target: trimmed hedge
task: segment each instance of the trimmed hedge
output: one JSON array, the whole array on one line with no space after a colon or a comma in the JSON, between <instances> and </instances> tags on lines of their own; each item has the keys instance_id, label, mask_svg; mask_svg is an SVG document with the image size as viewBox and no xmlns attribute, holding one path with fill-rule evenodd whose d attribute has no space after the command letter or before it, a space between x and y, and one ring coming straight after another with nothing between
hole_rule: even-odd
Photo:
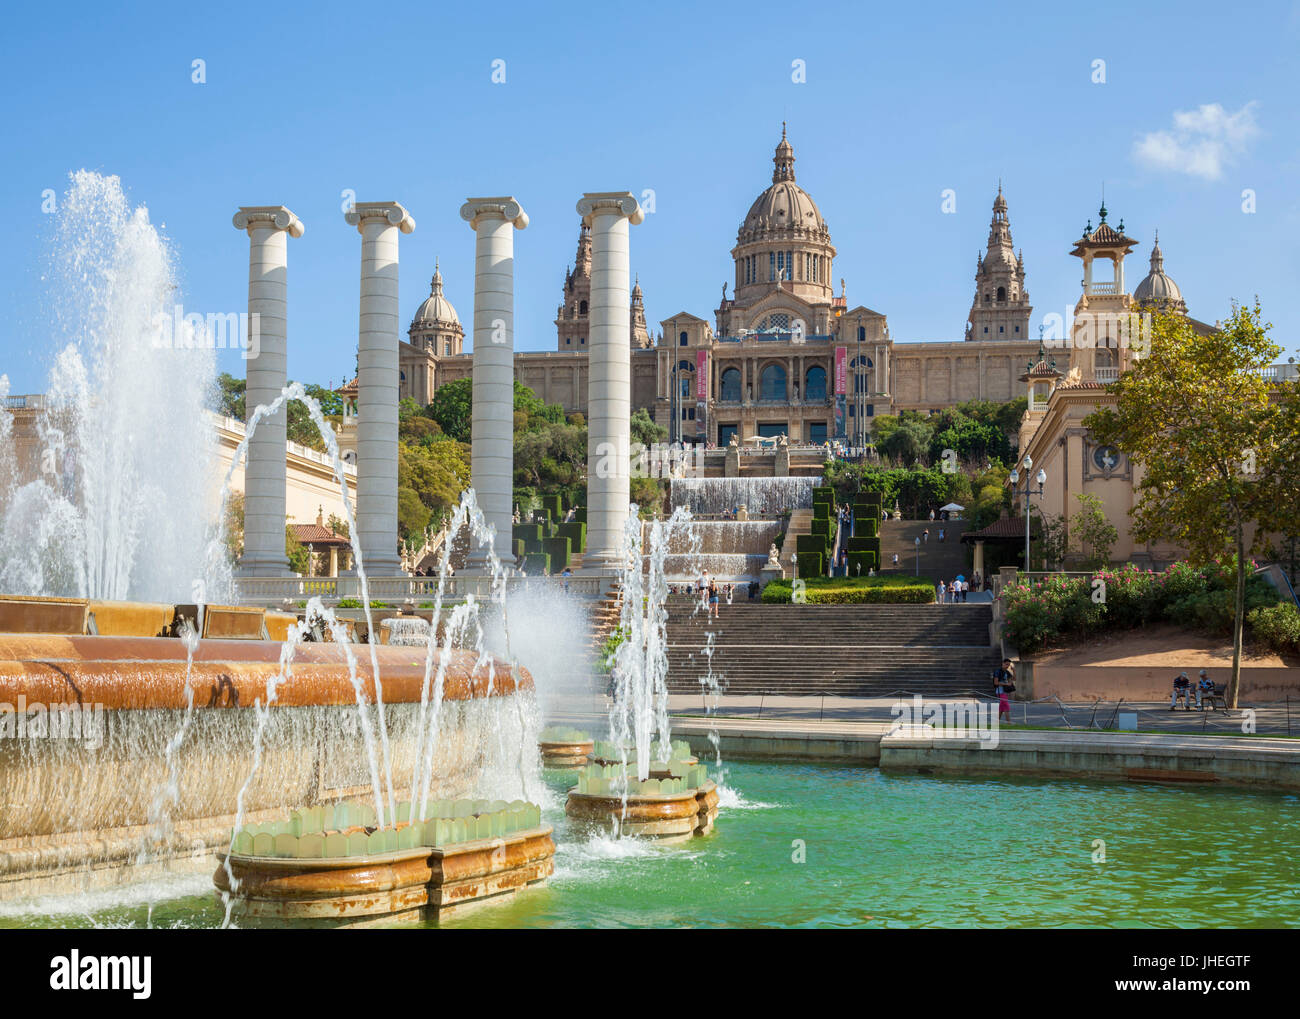
<instances>
[{"instance_id":1,"label":"trimmed hedge","mask_svg":"<svg viewBox=\"0 0 1300 1019\"><path fill-rule=\"evenodd\" d=\"M824 576L826 556L821 550L813 552L798 552L797 571L800 578L820 578Z\"/></svg>"},{"instance_id":2,"label":"trimmed hedge","mask_svg":"<svg viewBox=\"0 0 1300 1019\"><path fill-rule=\"evenodd\" d=\"M556 536L569 538L571 555L586 551L586 523L576 520L561 524L556 529Z\"/></svg>"},{"instance_id":3,"label":"trimmed hedge","mask_svg":"<svg viewBox=\"0 0 1300 1019\"><path fill-rule=\"evenodd\" d=\"M538 553L530 553L525 558L524 568L527 574L531 576L542 576L549 572L550 556L543 552Z\"/></svg>"},{"instance_id":4,"label":"trimmed hedge","mask_svg":"<svg viewBox=\"0 0 1300 1019\"><path fill-rule=\"evenodd\" d=\"M523 540L531 552L533 546L544 537L543 525L535 523L520 523L512 526L512 539L517 540Z\"/></svg>"},{"instance_id":5,"label":"trimmed hedge","mask_svg":"<svg viewBox=\"0 0 1300 1019\"><path fill-rule=\"evenodd\" d=\"M815 521L821 519L829 519L831 514L831 504L827 501L813 502L812 513L812 519Z\"/></svg>"},{"instance_id":6,"label":"trimmed hedge","mask_svg":"<svg viewBox=\"0 0 1300 1019\"><path fill-rule=\"evenodd\" d=\"M808 578L805 583L806 603L815 604L901 603L906 604L931 604L935 599L934 585L926 578L877 577L825 578ZM791 601L792 582L788 580L773 580L763 590L761 601L768 603L787 603Z\"/></svg>"},{"instance_id":7,"label":"trimmed hedge","mask_svg":"<svg viewBox=\"0 0 1300 1019\"><path fill-rule=\"evenodd\" d=\"M541 496L541 505L543 510L547 512L548 516L552 522L558 522L562 520L563 514L561 498L559 494Z\"/></svg>"},{"instance_id":8,"label":"trimmed hedge","mask_svg":"<svg viewBox=\"0 0 1300 1019\"><path fill-rule=\"evenodd\" d=\"M581 522L585 524L587 519L587 507L584 505L577 507L574 511L574 521Z\"/></svg>"},{"instance_id":9,"label":"trimmed hedge","mask_svg":"<svg viewBox=\"0 0 1300 1019\"><path fill-rule=\"evenodd\" d=\"M879 535L881 520L879 514L873 516L855 515L854 522L854 537L875 538Z\"/></svg>"},{"instance_id":10,"label":"trimmed hedge","mask_svg":"<svg viewBox=\"0 0 1300 1019\"><path fill-rule=\"evenodd\" d=\"M797 535L795 552L801 559L805 555L820 554L825 555L827 551L827 536L817 534Z\"/></svg>"},{"instance_id":11,"label":"trimmed hedge","mask_svg":"<svg viewBox=\"0 0 1300 1019\"><path fill-rule=\"evenodd\" d=\"M511 546L513 555L516 561L525 554L525 540L516 538L512 540Z\"/></svg>"},{"instance_id":12,"label":"trimmed hedge","mask_svg":"<svg viewBox=\"0 0 1300 1019\"><path fill-rule=\"evenodd\" d=\"M826 536L827 540L831 540L832 531L831 528L831 521L829 517L814 517L811 522L811 526L810 530L813 535L821 535Z\"/></svg>"},{"instance_id":13,"label":"trimmed hedge","mask_svg":"<svg viewBox=\"0 0 1300 1019\"><path fill-rule=\"evenodd\" d=\"M543 553L547 555L553 572L559 572L568 566L571 553L569 537L550 537L542 540L541 544Z\"/></svg>"},{"instance_id":14,"label":"trimmed hedge","mask_svg":"<svg viewBox=\"0 0 1300 1019\"><path fill-rule=\"evenodd\" d=\"M868 576L870 570L879 569L879 553L875 551L846 551L847 573L849 577Z\"/></svg>"}]
</instances>

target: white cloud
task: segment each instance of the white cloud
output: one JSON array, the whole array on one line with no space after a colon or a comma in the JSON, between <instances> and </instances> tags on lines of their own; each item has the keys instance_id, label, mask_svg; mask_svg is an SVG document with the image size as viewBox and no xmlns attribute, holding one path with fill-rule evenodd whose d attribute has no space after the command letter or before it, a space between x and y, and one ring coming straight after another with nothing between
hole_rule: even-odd
<instances>
[{"instance_id":1,"label":"white cloud","mask_svg":"<svg viewBox=\"0 0 1300 1019\"><path fill-rule=\"evenodd\" d=\"M1255 120L1254 102L1249 102L1235 112L1229 112L1219 103L1205 104L1194 110L1174 112L1172 130L1162 130L1145 134L1134 145L1134 159L1148 169L1177 172L1212 180L1221 178L1225 167L1236 161L1260 132Z\"/></svg>"}]
</instances>

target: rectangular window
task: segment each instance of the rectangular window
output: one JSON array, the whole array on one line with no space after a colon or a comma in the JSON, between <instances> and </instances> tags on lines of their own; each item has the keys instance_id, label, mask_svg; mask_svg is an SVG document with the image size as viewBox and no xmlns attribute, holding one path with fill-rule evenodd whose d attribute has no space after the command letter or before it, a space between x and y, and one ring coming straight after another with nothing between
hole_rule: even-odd
<instances>
[{"instance_id":1,"label":"rectangular window","mask_svg":"<svg viewBox=\"0 0 1300 1019\"><path fill-rule=\"evenodd\" d=\"M776 252L769 252L769 282L775 281L776 277Z\"/></svg>"}]
</instances>

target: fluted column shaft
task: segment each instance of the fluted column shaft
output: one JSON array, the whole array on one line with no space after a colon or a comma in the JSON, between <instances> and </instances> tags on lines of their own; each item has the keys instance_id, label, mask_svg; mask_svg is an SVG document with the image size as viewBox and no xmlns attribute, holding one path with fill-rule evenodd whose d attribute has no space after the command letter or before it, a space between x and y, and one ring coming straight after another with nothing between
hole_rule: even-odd
<instances>
[{"instance_id":1,"label":"fluted column shaft","mask_svg":"<svg viewBox=\"0 0 1300 1019\"><path fill-rule=\"evenodd\" d=\"M589 346L587 549L583 565L614 571L624 565L623 532L629 509L629 456L631 401L629 224L640 223L644 216L632 193L586 193L576 208L591 232L592 267L588 341Z\"/></svg>"},{"instance_id":2,"label":"fluted column shaft","mask_svg":"<svg viewBox=\"0 0 1300 1019\"><path fill-rule=\"evenodd\" d=\"M356 541L361 551L362 564L368 576L394 576L403 572L398 547L397 495L398 481L399 306L398 302L399 234L412 232L416 222L400 204L392 202L356 203L344 218L361 233L358 383Z\"/></svg>"},{"instance_id":3,"label":"fluted column shaft","mask_svg":"<svg viewBox=\"0 0 1300 1019\"><path fill-rule=\"evenodd\" d=\"M300 220L284 206L241 207L232 220L235 227L249 234L248 318L250 330L256 330L256 346L250 344L246 366L245 416L250 418L259 405L269 404L280 395L287 382L287 236L300 237L305 230ZM277 413L260 421L249 441L245 469L244 519L244 547L238 570L242 576L284 576L289 574L285 545L286 511L286 447L287 411L282 406Z\"/></svg>"},{"instance_id":4,"label":"fluted column shaft","mask_svg":"<svg viewBox=\"0 0 1300 1019\"><path fill-rule=\"evenodd\" d=\"M476 232L472 364L471 481L485 523L495 531L494 550L503 560L511 558L513 482L513 290L513 231L527 227L528 218L517 200L509 196L468 199L459 212ZM468 565L471 571L486 569L486 549L473 548Z\"/></svg>"}]
</instances>

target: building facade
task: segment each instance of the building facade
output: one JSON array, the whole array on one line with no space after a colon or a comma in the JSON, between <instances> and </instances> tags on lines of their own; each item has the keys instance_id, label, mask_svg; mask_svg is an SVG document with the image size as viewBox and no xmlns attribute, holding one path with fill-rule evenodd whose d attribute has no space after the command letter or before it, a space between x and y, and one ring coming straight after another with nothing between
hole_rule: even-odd
<instances>
[{"instance_id":1,"label":"building facade","mask_svg":"<svg viewBox=\"0 0 1300 1019\"><path fill-rule=\"evenodd\" d=\"M850 445L864 445L873 416L908 410L931 412L969 400L1008 401L1022 394L1022 376L1040 338L1030 335L1031 306L1024 254L1014 248L1008 202L1000 185L995 195L985 248L976 261L972 301L962 338L947 342L899 342L892 336L886 314L865 303L850 303L845 280L835 276L836 247L821 208L797 180L795 151L784 130L773 156L770 184L755 198L740 223L730 253L732 273L711 316L684 310L660 321L658 335L649 332L640 282L631 295L632 407L645 409L678 440L722 446L785 435L792 443L821 443L838 437ZM591 278L590 236L581 227L574 263L564 272L553 350L516 352L515 376L547 402L560 403L568 413L586 413L588 318ZM471 374L471 355L464 350L464 328L442 292L441 274L435 272L430 297L419 307L401 351L401 394L426 404L439 386ZM1121 233L1104 223L1094 232L1090 223L1080 250L1088 280L1077 311L1116 311L1139 301L1186 310L1180 292L1165 272L1158 244L1152 252L1152 274L1129 296L1122 277ZM1094 344L1085 359L1089 374L1108 381L1121 369L1118 352ZM1093 263L1110 264L1117 277L1091 282Z\"/></svg>"}]
</instances>

